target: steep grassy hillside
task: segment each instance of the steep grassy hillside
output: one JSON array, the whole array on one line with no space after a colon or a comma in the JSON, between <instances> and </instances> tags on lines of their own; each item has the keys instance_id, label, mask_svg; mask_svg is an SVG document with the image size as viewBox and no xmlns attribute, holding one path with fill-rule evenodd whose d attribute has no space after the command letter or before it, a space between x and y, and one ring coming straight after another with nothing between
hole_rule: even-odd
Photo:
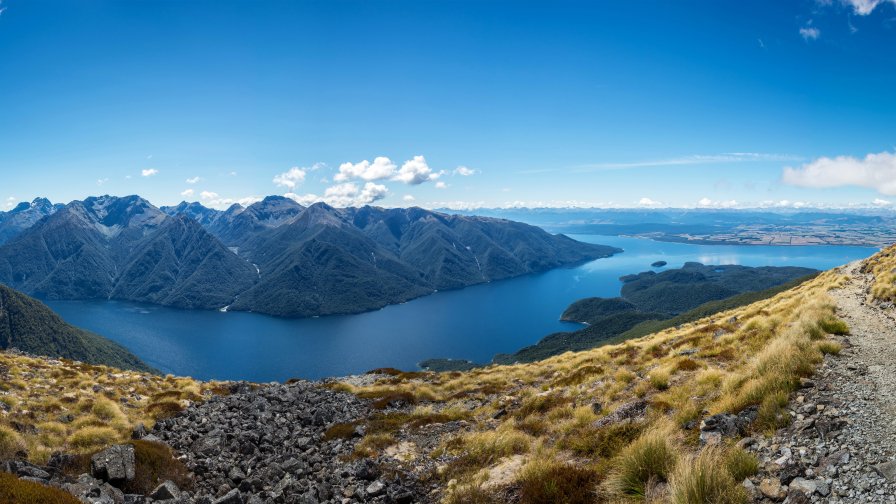
<instances>
[{"instance_id":1,"label":"steep grassy hillside","mask_svg":"<svg viewBox=\"0 0 896 504\"><path fill-rule=\"evenodd\" d=\"M845 278L832 270L770 298L618 345L558 356L539 362L448 373L396 373L367 387L339 384L338 388L376 399L380 405L417 404L406 410L390 410L368 422L366 435L355 449L359 457L368 456L387 446L404 446L406 460L436 460L432 476L444 485L446 503L463 503L522 502L603 502L636 499L682 502L745 502L746 496L739 482L755 470L755 459L732 444L737 436L708 450L699 450L700 422L717 413L737 415L749 424L745 432L767 433L788 422L787 395L811 374L826 352L837 352L837 343L828 340L828 334L845 330L825 292L841 284ZM421 448L428 428L459 420L465 428L439 439L434 451Z\"/></svg>"},{"instance_id":2,"label":"steep grassy hillside","mask_svg":"<svg viewBox=\"0 0 896 504\"><path fill-rule=\"evenodd\" d=\"M97 364L113 366L117 368L149 372L153 370L121 345L100 336L69 325L44 304L19 292L0 284L0 349L15 348L25 352L53 357L62 357Z\"/></svg>"}]
</instances>

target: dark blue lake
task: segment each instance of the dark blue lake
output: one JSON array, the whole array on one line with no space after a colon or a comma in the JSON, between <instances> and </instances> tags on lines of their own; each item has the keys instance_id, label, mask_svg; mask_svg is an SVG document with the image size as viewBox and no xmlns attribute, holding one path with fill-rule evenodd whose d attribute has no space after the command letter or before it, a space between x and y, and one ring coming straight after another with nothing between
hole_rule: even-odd
<instances>
[{"instance_id":1,"label":"dark blue lake","mask_svg":"<svg viewBox=\"0 0 896 504\"><path fill-rule=\"evenodd\" d=\"M242 379L262 382L297 377L312 379L357 373L384 366L412 369L422 360L433 357L452 357L487 363L496 353L510 352L533 343L549 333L579 328L578 324L559 322L559 316L570 302L589 296L618 296L621 275L648 270L654 261L666 260L669 268L675 268L690 260L708 264L738 264L750 266L799 266L826 269L876 253L876 248L840 246L758 246L698 245L657 242L645 239L605 236L573 235L578 240L622 247L626 252L579 266L436 294L364 314L306 319L282 319L245 312L185 311L149 305L112 301L51 301L46 303L70 323L120 342L149 364L164 372L204 379Z\"/></svg>"}]
</instances>

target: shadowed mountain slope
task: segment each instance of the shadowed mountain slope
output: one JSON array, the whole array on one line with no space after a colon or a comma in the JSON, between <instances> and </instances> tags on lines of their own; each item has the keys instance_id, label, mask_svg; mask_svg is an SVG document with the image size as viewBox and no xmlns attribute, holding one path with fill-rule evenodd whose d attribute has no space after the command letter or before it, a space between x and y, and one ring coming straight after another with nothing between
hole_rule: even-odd
<instances>
[{"instance_id":1,"label":"shadowed mountain slope","mask_svg":"<svg viewBox=\"0 0 896 504\"><path fill-rule=\"evenodd\" d=\"M0 349L15 348L29 353L77 360L93 364L107 365L129 370L150 371L152 369L134 355L118 344L105 338L69 325L42 303L10 288L0 284Z\"/></svg>"}]
</instances>

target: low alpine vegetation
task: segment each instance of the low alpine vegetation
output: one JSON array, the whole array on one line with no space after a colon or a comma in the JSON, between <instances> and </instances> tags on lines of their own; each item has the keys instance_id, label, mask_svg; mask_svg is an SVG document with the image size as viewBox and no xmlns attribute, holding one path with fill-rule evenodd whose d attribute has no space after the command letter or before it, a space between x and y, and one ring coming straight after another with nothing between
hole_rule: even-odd
<instances>
[{"instance_id":1,"label":"low alpine vegetation","mask_svg":"<svg viewBox=\"0 0 896 504\"><path fill-rule=\"evenodd\" d=\"M510 491L525 503L556 502L602 502L618 500L742 503L746 497L738 482L757 471L757 461L748 452L725 445L702 447L696 426L708 415L754 411L749 430L760 434L788 423L787 400L803 378L810 376L826 354L836 354L840 345L830 335L848 334L848 327L838 318L826 292L843 284L845 278L834 272L827 272L769 298L622 343L554 357L539 362L481 367L462 373L392 373L364 387L344 383L334 387L376 400L434 411L465 411L465 429L444 437L435 451L416 454L447 461L432 477L443 482L446 502L503 502L501 496ZM387 431L368 432L367 436L389 433L389 439L371 438L362 456L376 456L420 427L399 418ZM354 426L334 428L330 437L355 436Z\"/></svg>"}]
</instances>

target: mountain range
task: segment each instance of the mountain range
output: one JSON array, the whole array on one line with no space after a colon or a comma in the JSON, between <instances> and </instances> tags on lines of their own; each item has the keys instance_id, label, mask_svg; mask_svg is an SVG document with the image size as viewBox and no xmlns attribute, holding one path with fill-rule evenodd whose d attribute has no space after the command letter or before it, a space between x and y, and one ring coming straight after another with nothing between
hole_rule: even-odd
<instances>
[{"instance_id":1,"label":"mountain range","mask_svg":"<svg viewBox=\"0 0 896 504\"><path fill-rule=\"evenodd\" d=\"M36 198L31 203L21 202L11 210L7 212L0 212L0 245L32 226L42 218L52 214L65 206L58 204L52 204L47 198Z\"/></svg>"},{"instance_id":2,"label":"mountain range","mask_svg":"<svg viewBox=\"0 0 896 504\"><path fill-rule=\"evenodd\" d=\"M0 223L17 222L7 227L8 239L0 245L0 282L30 294L47 299L120 299L183 308L244 310L289 317L361 312L416 298L438 290L458 288L609 256L620 249L578 242L562 235L552 235L536 227L503 219L450 215L417 208L334 208L321 202L305 207L286 197L271 196L247 207L235 205L222 212L189 202L159 209L138 196L99 196L61 206L39 200L43 213L26 219L16 216L32 209L0 213Z\"/></svg>"}]
</instances>

